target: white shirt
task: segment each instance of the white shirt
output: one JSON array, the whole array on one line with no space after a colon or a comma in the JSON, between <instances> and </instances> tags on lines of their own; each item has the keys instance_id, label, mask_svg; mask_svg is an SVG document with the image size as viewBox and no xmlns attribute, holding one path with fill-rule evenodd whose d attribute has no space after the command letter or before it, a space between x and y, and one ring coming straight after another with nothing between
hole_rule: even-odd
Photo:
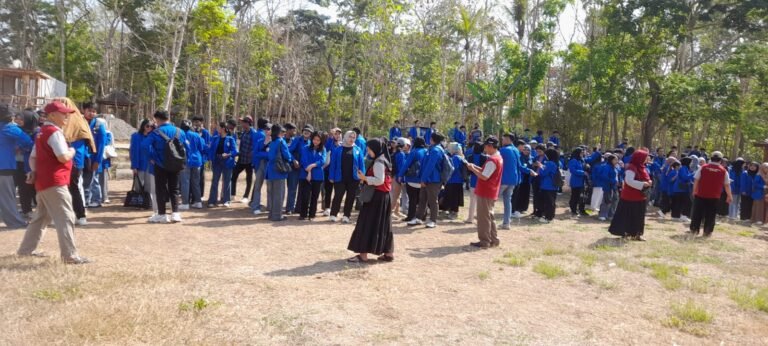
<instances>
[{"instance_id":1,"label":"white shirt","mask_svg":"<svg viewBox=\"0 0 768 346\"><path fill-rule=\"evenodd\" d=\"M491 161L487 161L489 162L486 162L481 173L481 175L487 179L494 173L497 168L495 163ZM497 153L492 156L499 156L501 155ZM503 160L501 160L502 166L503 164Z\"/></svg>"},{"instance_id":2,"label":"white shirt","mask_svg":"<svg viewBox=\"0 0 768 346\"><path fill-rule=\"evenodd\" d=\"M377 186L383 185L385 181L386 169L386 165L380 161L376 161L373 165L373 176L366 176L366 180L368 185Z\"/></svg>"}]
</instances>

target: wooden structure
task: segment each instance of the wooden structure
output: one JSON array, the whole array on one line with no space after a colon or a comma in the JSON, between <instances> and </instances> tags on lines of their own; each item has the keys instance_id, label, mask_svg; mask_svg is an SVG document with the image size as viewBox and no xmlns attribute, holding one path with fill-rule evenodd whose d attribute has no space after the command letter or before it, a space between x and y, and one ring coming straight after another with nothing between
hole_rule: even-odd
<instances>
[{"instance_id":1,"label":"wooden structure","mask_svg":"<svg viewBox=\"0 0 768 346\"><path fill-rule=\"evenodd\" d=\"M18 108L41 107L50 100L56 97L62 97L66 96L66 85L47 74L41 71L15 68L0 68L0 103L6 103Z\"/></svg>"},{"instance_id":2,"label":"wooden structure","mask_svg":"<svg viewBox=\"0 0 768 346\"><path fill-rule=\"evenodd\" d=\"M766 141L761 142L757 142L753 144L755 147L759 147L763 149L763 161L761 162L768 162L768 139L764 140Z\"/></svg>"}]
</instances>

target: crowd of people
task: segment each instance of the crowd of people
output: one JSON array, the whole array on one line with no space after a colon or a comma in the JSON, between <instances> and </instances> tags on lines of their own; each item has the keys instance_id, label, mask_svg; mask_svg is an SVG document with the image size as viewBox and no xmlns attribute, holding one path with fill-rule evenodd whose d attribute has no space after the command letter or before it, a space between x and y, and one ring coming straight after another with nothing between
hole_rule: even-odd
<instances>
[{"instance_id":1,"label":"crowd of people","mask_svg":"<svg viewBox=\"0 0 768 346\"><path fill-rule=\"evenodd\" d=\"M320 131L311 125L273 124L267 119L246 117L219 122L210 133L200 115L186 120L161 109L142 123L130 142L130 167L138 184L151 198L149 223L182 223L182 210L229 207L235 202L246 204L254 215L266 214L270 221L283 222L294 213L302 222L326 218L330 222L351 223L353 208L360 211L347 249L357 253L350 262L367 262L371 253L383 261L394 261L393 221L433 229L441 219L456 220L468 194L467 223L477 223L478 241L470 244L481 249L500 246L494 212L500 198L501 229L511 229L512 220L528 214L544 225L555 220L557 198L565 190L570 190L568 206L572 218L591 216L610 223L609 233L642 242L647 206L658 207L657 215L690 223L691 236L699 233L703 222L704 237L712 235L717 215L762 224L767 216L765 198L768 164L748 163L740 158L728 162L719 151L709 157L703 148L690 147L682 152L631 148L626 139L610 150L579 145L567 154L562 151L558 130L545 139L543 131L485 136L476 122L470 131L457 122L444 136L434 122L422 128L417 120L406 130L396 120L386 137L366 140L360 129ZM93 104L83 104L82 113L68 100L51 102L39 113L29 110L17 113L6 107L0 108L0 165L0 194L0 210L8 228L28 228L18 255L34 255L42 227L52 220L58 230L63 259L68 263L87 263L74 248L73 227L86 224L86 208L99 208L105 201L110 154L105 153L111 141L103 119L97 117ZM210 186L206 192L205 169L211 170ZM238 193L238 177L245 173L245 184ZM22 216L15 205L16 187L20 199ZM37 210L30 223L23 218L30 216L36 200ZM9 162L18 155L20 162Z\"/></svg>"}]
</instances>

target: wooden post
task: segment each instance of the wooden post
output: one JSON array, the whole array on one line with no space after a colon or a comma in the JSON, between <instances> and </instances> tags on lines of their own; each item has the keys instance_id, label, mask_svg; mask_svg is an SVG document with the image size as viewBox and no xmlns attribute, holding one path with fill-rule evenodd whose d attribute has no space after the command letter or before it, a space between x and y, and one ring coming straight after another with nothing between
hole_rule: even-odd
<instances>
[{"instance_id":1,"label":"wooden post","mask_svg":"<svg viewBox=\"0 0 768 346\"><path fill-rule=\"evenodd\" d=\"M763 162L768 162L768 140L767 140L763 142L759 142L752 144L756 147L760 147L763 148Z\"/></svg>"}]
</instances>

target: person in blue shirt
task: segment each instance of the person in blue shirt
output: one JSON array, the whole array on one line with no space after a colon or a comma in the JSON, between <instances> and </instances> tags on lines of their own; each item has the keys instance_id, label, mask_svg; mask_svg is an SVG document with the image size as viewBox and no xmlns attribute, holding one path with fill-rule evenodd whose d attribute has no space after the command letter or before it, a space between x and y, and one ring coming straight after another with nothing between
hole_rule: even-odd
<instances>
[{"instance_id":1,"label":"person in blue shirt","mask_svg":"<svg viewBox=\"0 0 768 346\"><path fill-rule=\"evenodd\" d=\"M251 211L255 215L261 214L264 207L261 196L266 174L266 166L268 157L267 146L271 137L271 125L267 119L259 118L257 121L257 129L252 137L253 145L252 158L251 162L254 172L254 182L250 204Z\"/></svg>"},{"instance_id":2,"label":"person in blue shirt","mask_svg":"<svg viewBox=\"0 0 768 346\"><path fill-rule=\"evenodd\" d=\"M402 137L402 131L400 127L400 123L399 120L395 120L394 123L393 127L390 128L389 133L389 140L394 140L398 138Z\"/></svg>"},{"instance_id":3,"label":"person in blue shirt","mask_svg":"<svg viewBox=\"0 0 768 346\"><path fill-rule=\"evenodd\" d=\"M367 151L366 150L366 140L362 134L361 130L359 128L355 127L352 129L356 134L355 145L360 149L364 156Z\"/></svg>"},{"instance_id":4,"label":"person in blue shirt","mask_svg":"<svg viewBox=\"0 0 768 346\"><path fill-rule=\"evenodd\" d=\"M598 219L601 221L611 220L615 212L619 197L619 181L617 173L618 159L614 154L607 154L604 163L600 164L596 169L596 183L602 191L602 200L599 209Z\"/></svg>"},{"instance_id":5,"label":"person in blue shirt","mask_svg":"<svg viewBox=\"0 0 768 346\"><path fill-rule=\"evenodd\" d=\"M254 140L257 131L253 128L253 119L249 115L238 120L242 130L240 133L232 132L238 143L238 154L235 166L233 170L231 182L232 186L230 191L233 196L237 196L237 182L241 172L245 171L246 185L241 202L244 204L249 204L249 196L251 196L251 190L253 178L253 150L255 145Z\"/></svg>"},{"instance_id":6,"label":"person in blue shirt","mask_svg":"<svg viewBox=\"0 0 768 346\"><path fill-rule=\"evenodd\" d=\"M752 186L751 195L753 202L750 222L755 225L760 226L764 224L765 220L765 204L766 189L768 185L768 163L764 163L760 165L756 175L754 175Z\"/></svg>"},{"instance_id":7,"label":"person in blue shirt","mask_svg":"<svg viewBox=\"0 0 768 346\"><path fill-rule=\"evenodd\" d=\"M433 133L437 132L436 129L436 122L432 121L434 122L430 122L430 126L429 127L424 134L425 142L430 143L431 143L431 137Z\"/></svg>"},{"instance_id":8,"label":"person in blue shirt","mask_svg":"<svg viewBox=\"0 0 768 346\"><path fill-rule=\"evenodd\" d=\"M555 214L556 202L558 187L555 181L556 175L560 174L558 164L560 158L559 152L554 149L547 149L545 152L546 159L539 170L540 183L539 200L539 208L537 216L540 223L550 223L554 218Z\"/></svg>"},{"instance_id":9,"label":"person in blue shirt","mask_svg":"<svg viewBox=\"0 0 768 346\"><path fill-rule=\"evenodd\" d=\"M426 143L422 137L417 137L413 141L412 147L405 160L404 164L399 168L398 178L402 183L406 184L406 190L408 197L408 209L406 217L403 221L409 222L415 219L420 196L421 184L420 174L422 161L426 154Z\"/></svg>"},{"instance_id":10,"label":"person in blue shirt","mask_svg":"<svg viewBox=\"0 0 768 346\"><path fill-rule=\"evenodd\" d=\"M531 185L532 177L536 177L536 173L531 168L532 164L531 153L531 147L523 140L518 140L516 143L518 150L520 153L520 166L519 170L520 178L520 182L517 186L513 194L514 202L513 210L514 209L513 216L522 216L522 213L527 212L530 203Z\"/></svg>"},{"instance_id":11,"label":"person in blue shirt","mask_svg":"<svg viewBox=\"0 0 768 346\"><path fill-rule=\"evenodd\" d=\"M449 130L447 136L448 134L448 141L453 142L457 142L455 139L455 137L456 133L460 131L459 122L454 122L454 127ZM463 143L459 142L459 143L463 145Z\"/></svg>"},{"instance_id":12,"label":"person in blue shirt","mask_svg":"<svg viewBox=\"0 0 768 346\"><path fill-rule=\"evenodd\" d=\"M419 120L414 120L413 125L409 130L408 135L412 142L415 138L420 137L422 136L419 123Z\"/></svg>"},{"instance_id":13,"label":"person in blue shirt","mask_svg":"<svg viewBox=\"0 0 768 346\"><path fill-rule=\"evenodd\" d=\"M164 156L167 144L166 140L160 134L161 131L169 139L177 138L180 143L186 142L186 137L182 131L170 122L170 116L166 110L159 110L154 114L154 118L157 125L157 129L149 133L146 140L148 144L149 148L150 165L153 165L155 181L155 187L158 209L158 214L150 221L159 223L178 222L182 222L181 215L178 211L179 193L179 172L170 171L165 168L164 161ZM166 214L166 203L170 201L172 209L170 220Z\"/></svg>"},{"instance_id":14,"label":"person in blue shirt","mask_svg":"<svg viewBox=\"0 0 768 346\"><path fill-rule=\"evenodd\" d=\"M448 218L451 220L457 220L459 208L463 206L464 195L463 192L463 186L467 171L462 151L462 145L456 141L448 144L447 150L454 168L452 175L446 183L444 192L445 194L442 204L443 209L449 212Z\"/></svg>"},{"instance_id":15,"label":"person in blue shirt","mask_svg":"<svg viewBox=\"0 0 768 346\"><path fill-rule=\"evenodd\" d=\"M526 142L526 143L530 142L531 138L532 138L531 135L530 131L532 131L528 128L525 128L523 132L523 135L519 138L522 140Z\"/></svg>"},{"instance_id":16,"label":"person in blue shirt","mask_svg":"<svg viewBox=\"0 0 768 346\"><path fill-rule=\"evenodd\" d=\"M549 138L549 142L550 142L554 143L558 148L560 145L559 131L558 130L554 130L552 134Z\"/></svg>"},{"instance_id":17,"label":"person in blue shirt","mask_svg":"<svg viewBox=\"0 0 768 346\"><path fill-rule=\"evenodd\" d=\"M479 123L474 123L472 131L470 133L470 142L474 143L477 142L482 142L483 140L483 133L479 126Z\"/></svg>"},{"instance_id":18,"label":"person in blue shirt","mask_svg":"<svg viewBox=\"0 0 768 346\"><path fill-rule=\"evenodd\" d=\"M653 201L653 205L660 208L661 198L661 178L662 174L661 170L665 163L666 158L664 155L662 147L657 149L649 168L650 174L653 180L653 184L651 196L651 200Z\"/></svg>"},{"instance_id":19,"label":"person in blue shirt","mask_svg":"<svg viewBox=\"0 0 768 346\"><path fill-rule=\"evenodd\" d=\"M231 196L231 182L233 171L236 165L235 158L238 154L237 141L227 126L226 122L220 122L216 134L212 138L211 146L208 151L207 155L211 164L212 174L212 178L208 202L208 207L213 208L219 206L229 207ZM219 195L219 185L221 185L221 192Z\"/></svg>"},{"instance_id":20,"label":"person in blue shirt","mask_svg":"<svg viewBox=\"0 0 768 346\"><path fill-rule=\"evenodd\" d=\"M740 221L747 221L751 219L753 203L752 197L751 195L755 177L757 175L759 168L759 164L756 162L752 162L746 167L748 167L741 175L740 181L741 201Z\"/></svg>"},{"instance_id":21,"label":"person in blue shirt","mask_svg":"<svg viewBox=\"0 0 768 346\"><path fill-rule=\"evenodd\" d=\"M568 163L568 170L570 174L570 179L569 184L571 188L571 195L569 200L569 204L571 215L575 217L582 216L587 216L585 209L585 199L583 196L587 178L585 163L583 158L584 154L583 149L579 147L574 150Z\"/></svg>"},{"instance_id":22,"label":"person in blue shirt","mask_svg":"<svg viewBox=\"0 0 768 346\"><path fill-rule=\"evenodd\" d=\"M691 191L694 174L690 168L692 161L691 157L686 157L681 160L681 166L672 182L672 206L671 210L673 219L677 219L684 222L689 222L691 203Z\"/></svg>"},{"instance_id":23,"label":"person in blue shirt","mask_svg":"<svg viewBox=\"0 0 768 346\"><path fill-rule=\"evenodd\" d=\"M444 150L440 144L444 139L444 135L437 133L432 133L430 146L426 154L422 160L419 175L421 188L420 190L418 207L414 219L407 223L409 226L425 224L426 228L435 228L439 212L438 203L439 194L442 186L441 175L443 168L444 170L446 156ZM427 222L427 207L430 211L430 218Z\"/></svg>"},{"instance_id":24,"label":"person in blue shirt","mask_svg":"<svg viewBox=\"0 0 768 346\"><path fill-rule=\"evenodd\" d=\"M357 135L355 131L349 131L345 133L342 144L333 151L331 158L330 179L331 183L335 184L334 193L330 216L330 222L336 222L338 214L341 208L341 202L345 195L342 223L349 223L352 210L359 185L359 178L357 174L358 170L365 170L364 156L365 154L359 147L355 145Z\"/></svg>"},{"instance_id":25,"label":"person in blue shirt","mask_svg":"<svg viewBox=\"0 0 768 346\"><path fill-rule=\"evenodd\" d=\"M184 170L180 174L180 186L182 202L178 210L187 210L191 207L197 209L202 209L202 204L199 180L200 175L199 172L203 164L203 156L208 155L202 139L191 127L191 121L187 120L183 120L181 124L181 129L184 133L186 138L185 144L185 148L187 152L187 163Z\"/></svg>"},{"instance_id":26,"label":"person in blue shirt","mask_svg":"<svg viewBox=\"0 0 768 346\"><path fill-rule=\"evenodd\" d=\"M317 202L320 194L321 186L324 180L324 174L323 169L326 159L326 151L324 147L325 138L324 134L317 132L313 132L310 136L310 143L302 147L302 151L300 157L300 178L297 207L299 215L299 220L307 220L311 221L315 219L317 210Z\"/></svg>"},{"instance_id":27,"label":"person in blue shirt","mask_svg":"<svg viewBox=\"0 0 768 346\"><path fill-rule=\"evenodd\" d=\"M84 174L83 173L84 202L85 206L91 208L97 208L101 206L102 202L102 196L99 176L103 171L104 152L107 142L107 125L104 119L97 117L95 106L92 102L87 102L82 106L84 118L89 122L96 149L95 151L89 151L86 162Z\"/></svg>"},{"instance_id":28,"label":"person in blue shirt","mask_svg":"<svg viewBox=\"0 0 768 346\"><path fill-rule=\"evenodd\" d=\"M400 168L405 164L406 157L411 148L411 141L407 138L398 138L396 144L395 150L390 155L392 159L392 170L393 174L391 194L393 216L403 219L407 216L400 211L401 203L401 199L403 199L403 206L407 206L407 194L405 190L404 182L398 178L398 173L400 172Z\"/></svg>"},{"instance_id":29,"label":"person in blue shirt","mask_svg":"<svg viewBox=\"0 0 768 346\"><path fill-rule=\"evenodd\" d=\"M742 174L744 171L745 160L740 157L733 161L728 172L730 181L731 192L733 196L732 202L729 206L728 216L730 220L737 220L739 217L739 213L741 205L741 196L740 181Z\"/></svg>"},{"instance_id":30,"label":"person in blue shirt","mask_svg":"<svg viewBox=\"0 0 768 346\"><path fill-rule=\"evenodd\" d=\"M341 145L342 135L342 131L338 127L331 130L325 143L326 155L326 161L323 167L324 171L323 196L322 206L323 210L323 216L330 216L334 185L330 180L330 162L331 156L334 150Z\"/></svg>"},{"instance_id":31,"label":"person in blue shirt","mask_svg":"<svg viewBox=\"0 0 768 346\"><path fill-rule=\"evenodd\" d=\"M671 212L672 179L676 178L680 163L675 157L668 157L660 170L661 174L659 185L660 195L660 200L659 209L657 213L661 218L665 218L667 213Z\"/></svg>"},{"instance_id":32,"label":"person in blue shirt","mask_svg":"<svg viewBox=\"0 0 768 346\"><path fill-rule=\"evenodd\" d=\"M314 132L314 128L310 125L306 125L302 130L301 134L296 134L289 142L289 150L294 160L293 166L294 170L289 173L287 181L287 188L286 213L289 215L294 213L296 209L296 198L301 174L300 159L304 147L308 146L311 134ZM286 129L288 129L288 125L286 125Z\"/></svg>"},{"instance_id":33,"label":"person in blue shirt","mask_svg":"<svg viewBox=\"0 0 768 346\"><path fill-rule=\"evenodd\" d=\"M27 223L22 217L17 208L15 192L14 174L17 167L15 156L17 150L24 152L31 152L33 141L31 137L23 131L24 130L13 121L15 111L6 105L0 105L0 192L0 215L8 229L20 229L26 227Z\"/></svg>"},{"instance_id":34,"label":"person in blue shirt","mask_svg":"<svg viewBox=\"0 0 768 346\"><path fill-rule=\"evenodd\" d=\"M21 208L22 215L27 219L31 219L32 215L32 205L36 195L34 184L27 184L27 175L31 170L29 163L30 151L17 150L16 154L17 168L14 178L16 185L18 189L19 201ZM28 109L17 114L14 121L20 126L24 133L28 135L33 141L39 131L39 122L37 114L32 109Z\"/></svg>"},{"instance_id":35,"label":"person in blue shirt","mask_svg":"<svg viewBox=\"0 0 768 346\"><path fill-rule=\"evenodd\" d=\"M192 127L194 132L198 134L201 138L203 142L204 148L203 152L207 153L209 148L210 148L211 138L210 132L204 127L204 116L197 115L192 118ZM204 195L205 189L205 164L207 161L207 154L203 155L203 164L200 168L200 177L199 179L200 185L201 199Z\"/></svg>"},{"instance_id":36,"label":"person in blue shirt","mask_svg":"<svg viewBox=\"0 0 768 346\"><path fill-rule=\"evenodd\" d=\"M290 165L296 161L290 153L288 145L285 140L286 132L285 128L278 124L274 124L271 129L271 140L268 147L268 157L266 175L268 196L269 221L287 221L287 217L283 215L283 204L285 200L286 182L289 173L278 170L278 163L281 159L285 164Z\"/></svg>"},{"instance_id":37,"label":"person in blue shirt","mask_svg":"<svg viewBox=\"0 0 768 346\"><path fill-rule=\"evenodd\" d=\"M131 135L129 151L130 167L133 173L133 176L138 178L139 182L143 188L150 196L151 205L153 212L153 218L157 213L157 203L156 198L153 166L149 164L149 147L144 144L149 134L154 131L155 127L152 121L148 119L144 119L141 123L138 131Z\"/></svg>"},{"instance_id":38,"label":"person in blue shirt","mask_svg":"<svg viewBox=\"0 0 768 346\"><path fill-rule=\"evenodd\" d=\"M466 128L464 125L461 125L458 131L455 131L453 137L453 141L454 141L458 143L464 147L467 145L467 141Z\"/></svg>"},{"instance_id":39,"label":"person in blue shirt","mask_svg":"<svg viewBox=\"0 0 768 346\"><path fill-rule=\"evenodd\" d=\"M532 138L533 141L536 141L537 144L546 144L543 137L543 131L541 130L537 130L536 134L537 135Z\"/></svg>"},{"instance_id":40,"label":"person in blue shirt","mask_svg":"<svg viewBox=\"0 0 768 346\"><path fill-rule=\"evenodd\" d=\"M513 194L516 187L520 182L520 154L518 150L513 144L514 137L510 133L502 135L502 145L498 152L502 158L503 167L499 193L499 197L503 203L503 221L500 229L510 229L510 221L513 215L512 204ZM519 213L514 216L519 218Z\"/></svg>"}]
</instances>

